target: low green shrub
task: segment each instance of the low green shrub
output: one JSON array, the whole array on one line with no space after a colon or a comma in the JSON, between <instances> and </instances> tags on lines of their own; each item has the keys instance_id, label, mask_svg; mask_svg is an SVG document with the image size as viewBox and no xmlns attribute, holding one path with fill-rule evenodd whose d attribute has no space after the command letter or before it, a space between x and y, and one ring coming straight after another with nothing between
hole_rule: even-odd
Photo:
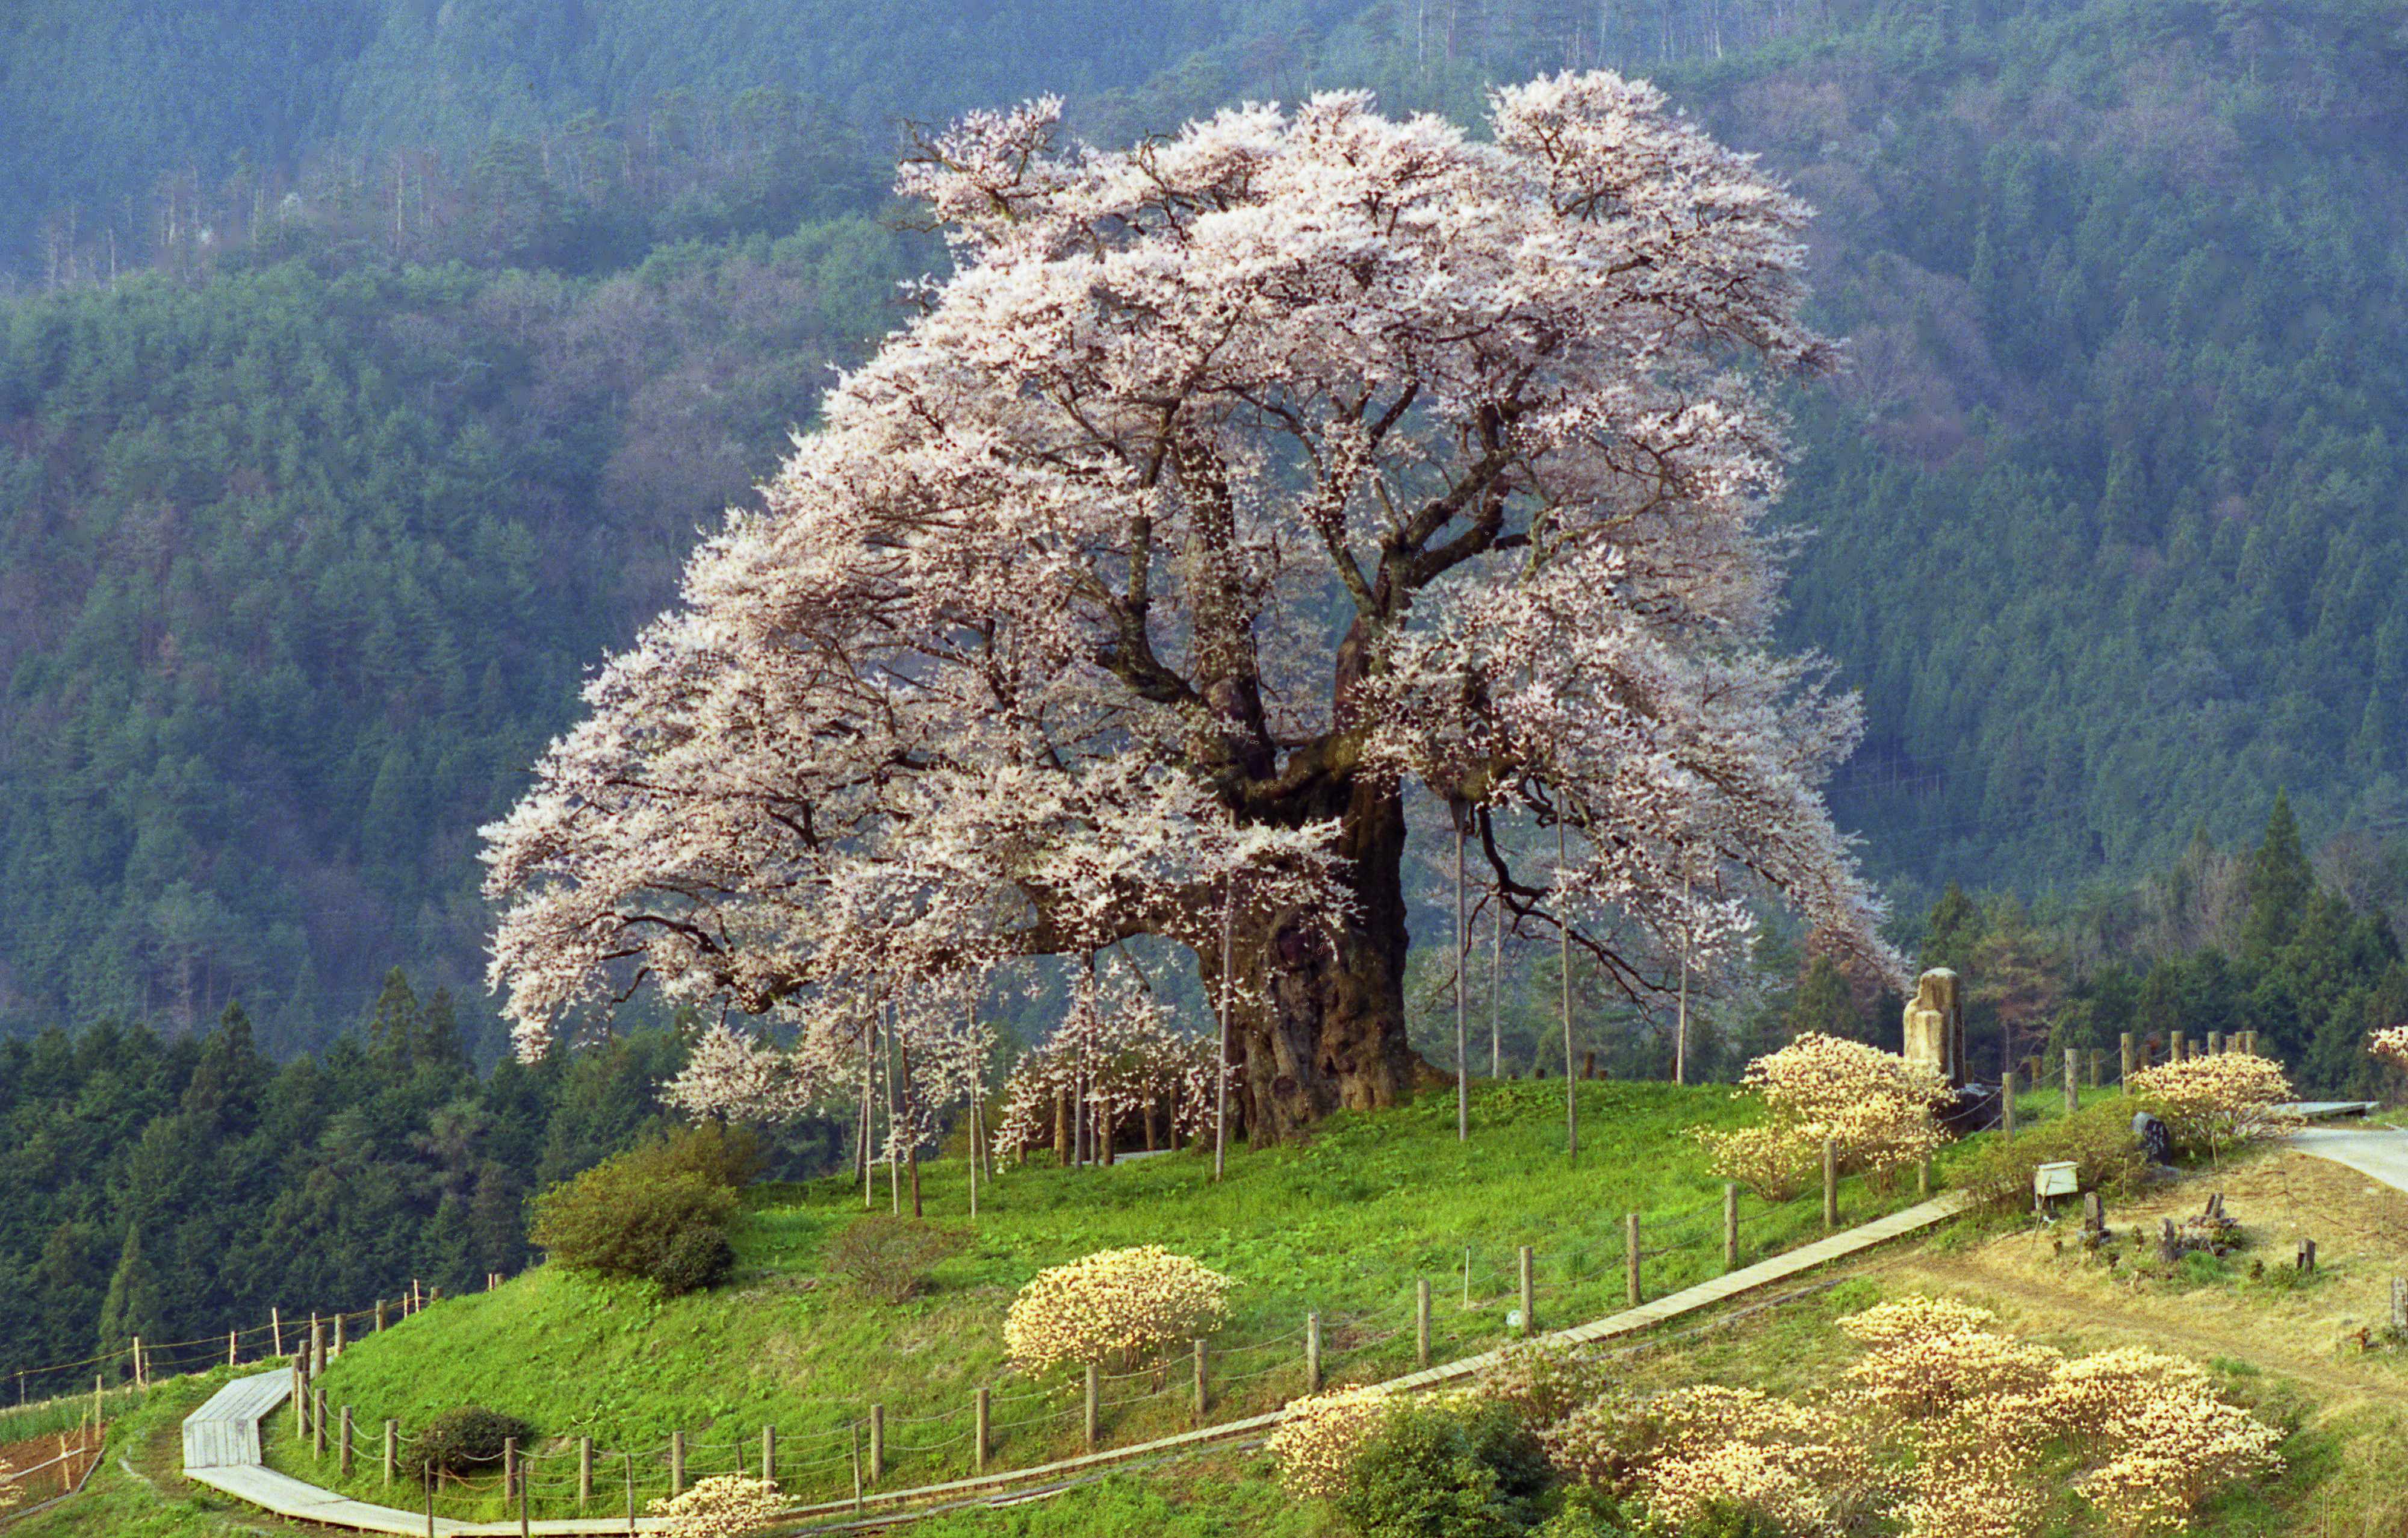
<instances>
[{"instance_id":1,"label":"low green shrub","mask_svg":"<svg viewBox=\"0 0 2408 1538\"><path fill-rule=\"evenodd\" d=\"M410 1445L410 1460L423 1470L430 1466L437 1474L461 1476L495 1472L507 1442L514 1438L523 1445L534 1438L534 1428L519 1418L480 1406L469 1405L440 1413L413 1437Z\"/></svg>"},{"instance_id":2,"label":"low green shrub","mask_svg":"<svg viewBox=\"0 0 2408 1538\"><path fill-rule=\"evenodd\" d=\"M650 1281L670 1296L700 1290L724 1280L735 1267L729 1233L739 1207L734 1186L758 1168L751 1136L712 1126L677 1132L606 1160L538 1197L531 1238L552 1259L571 1269L608 1278Z\"/></svg>"},{"instance_id":3,"label":"low green shrub","mask_svg":"<svg viewBox=\"0 0 2408 1538\"><path fill-rule=\"evenodd\" d=\"M1956 1170L1953 1179L1983 1209L1995 1212L2026 1211L2032 1205L2035 1170L2042 1163L2070 1161L2077 1165L2077 1178L2083 1191L2096 1190L2110 1201L2133 1192L2144 1177L2149 1164L2131 1130L2132 1103L2112 1101L2085 1108L2071 1116L2042 1122L2018 1133L2012 1142L1994 1140L1978 1149Z\"/></svg>"},{"instance_id":4,"label":"low green shrub","mask_svg":"<svg viewBox=\"0 0 2408 1538\"><path fill-rule=\"evenodd\" d=\"M828 1244L824 1263L828 1272L874 1301L891 1304L905 1301L926 1286L936 1265L967 1246L969 1236L958 1228L885 1215L867 1215L848 1225Z\"/></svg>"},{"instance_id":5,"label":"low green shrub","mask_svg":"<svg viewBox=\"0 0 2408 1538\"><path fill-rule=\"evenodd\" d=\"M1501 1538L1525 1532L1540 1518L1555 1477L1537 1440L1511 1408L1502 1404L1475 1402L1469 1405L1415 1404L1396 1409L1354 1458L1349 1488L1333 1502L1342 1518L1363 1538Z\"/></svg>"}]
</instances>

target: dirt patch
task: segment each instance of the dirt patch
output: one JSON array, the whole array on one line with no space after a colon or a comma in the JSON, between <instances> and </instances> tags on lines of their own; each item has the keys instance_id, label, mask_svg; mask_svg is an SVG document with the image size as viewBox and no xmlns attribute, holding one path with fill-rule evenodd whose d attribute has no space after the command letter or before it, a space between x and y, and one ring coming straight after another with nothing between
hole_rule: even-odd
<instances>
[{"instance_id":1,"label":"dirt patch","mask_svg":"<svg viewBox=\"0 0 2408 1538\"><path fill-rule=\"evenodd\" d=\"M1983 1297L1999 1304L2021 1331L2085 1349L2136 1340L2200 1359L2225 1358L2283 1373L2313 1387L2328 1415L2371 1401L2395 1403L2408 1388L2408 1351L2362 1348L2360 1330L2378 1337L2387 1320L2390 1278L2408 1273L2408 1196L2341 1166L2293 1152L2278 1151L2182 1179L2107 1215L2111 1231L2155 1233L2160 1217L2198 1212L2211 1193L2222 1192L2228 1214L2241 1223L2244 1248L2229 1261L2229 1276L2177 1280L2137 1277L2128 1265L2109 1266L2081 1251L2074 1218L1960 1250L1904 1253L1874 1268L1893 1290L1922 1286ZM2319 1272L2313 1284L2294 1289L2250 1278L2252 1267L2286 1273L2303 1238L2316 1240Z\"/></svg>"},{"instance_id":2,"label":"dirt patch","mask_svg":"<svg viewBox=\"0 0 2408 1538\"><path fill-rule=\"evenodd\" d=\"M20 1493L14 1505L28 1506L68 1493L79 1483L101 1451L102 1436L74 1430L0 1445L0 1477L23 1473L23 1478L8 1480L8 1488Z\"/></svg>"}]
</instances>

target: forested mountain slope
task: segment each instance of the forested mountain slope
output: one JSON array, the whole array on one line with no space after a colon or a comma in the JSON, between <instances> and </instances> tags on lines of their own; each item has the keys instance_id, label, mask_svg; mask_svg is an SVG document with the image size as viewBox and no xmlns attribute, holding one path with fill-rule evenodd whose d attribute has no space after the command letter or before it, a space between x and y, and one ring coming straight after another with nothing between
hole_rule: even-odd
<instances>
[{"instance_id":1,"label":"forested mountain slope","mask_svg":"<svg viewBox=\"0 0 2408 1538\"><path fill-rule=\"evenodd\" d=\"M479 1036L475 826L515 795L527 754L569 717L579 674L657 606L695 528L771 466L825 376L893 321L893 280L943 259L884 205L895 122L1060 88L1088 132L1121 139L1232 100L1350 84L1469 120L1484 80L1599 63L1653 74L1727 141L1760 151L1820 206L1813 257L1824 322L1855 338L1852 373L1801 398L1791 640L1822 648L1866 695L1872 737L1835 799L1911 911L1946 881L2038 889L2164 865L2202 821L2225 843L2254 831L2276 785L2289 787L2310 840L2397 816L2408 665L2401 457L2408 410L2408 28L2377 0L1655 1L1610 8L1526 0L1081 5L475 0L68 6L42 1L0 19L0 248L21 288L0 328L0 1031L113 1013L186 1028L240 995L279 1053L355 1020L389 964L462 991L465 1027Z\"/></svg>"}]
</instances>

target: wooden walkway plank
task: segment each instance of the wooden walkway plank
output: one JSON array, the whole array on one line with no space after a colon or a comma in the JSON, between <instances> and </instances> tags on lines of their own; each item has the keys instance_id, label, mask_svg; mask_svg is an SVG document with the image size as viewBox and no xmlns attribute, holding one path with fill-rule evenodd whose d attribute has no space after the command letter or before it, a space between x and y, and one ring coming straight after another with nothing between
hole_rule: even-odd
<instances>
[{"instance_id":1,"label":"wooden walkway plank","mask_svg":"<svg viewBox=\"0 0 2408 1538\"><path fill-rule=\"evenodd\" d=\"M422 1535L427 1531L424 1515L352 1500L265 1467L259 1441L258 1420L289 1397L290 1373L281 1370L229 1383L189 1418L184 1427L187 1476L286 1517L361 1531ZM1584 1344L1627 1335L1942 1223L1965 1210L1967 1197L1953 1192L1625 1311L1544 1336L1553 1341ZM884 1521L902 1516L913 1505L1015 1486L1041 1485L1135 1459L1251 1438L1275 1429L1288 1412L1286 1407L1140 1444L997 1473L882 1492L865 1492L860 1504L844 1499L792 1508L788 1518L851 1516L857 1509L877 1511ZM1499 1348L1371 1385L1384 1393L1411 1393L1468 1379L1501 1359ZM555 1538L603 1538L629 1531L624 1515L612 1518L548 1519L531 1523L531 1532ZM438 1517L434 1527L438 1538L504 1538L520 1531L516 1521L477 1523ZM636 1523L638 1532L660 1532L666 1520L646 1516Z\"/></svg>"}]
</instances>

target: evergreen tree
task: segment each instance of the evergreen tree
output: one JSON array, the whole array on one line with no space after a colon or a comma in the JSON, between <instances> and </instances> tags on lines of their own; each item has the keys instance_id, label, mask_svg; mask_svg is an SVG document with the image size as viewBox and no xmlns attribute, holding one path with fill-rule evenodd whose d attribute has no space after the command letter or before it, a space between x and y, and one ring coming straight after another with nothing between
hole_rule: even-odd
<instances>
[{"instance_id":1,"label":"evergreen tree","mask_svg":"<svg viewBox=\"0 0 2408 1538\"><path fill-rule=\"evenodd\" d=\"M137 1338L155 1344L165 1339L160 1330L161 1302L156 1276L142 1252L139 1225L129 1224L115 1271L112 1275L98 1316L95 1353L108 1360L110 1373L129 1377L132 1372L131 1346Z\"/></svg>"},{"instance_id":2,"label":"evergreen tree","mask_svg":"<svg viewBox=\"0 0 2408 1538\"><path fill-rule=\"evenodd\" d=\"M2286 794L2278 790L2262 839L2245 864L2243 889L2248 905L2242 940L2243 954L2254 960L2265 960L2292 939L2303 918L2316 882L2301 848L2298 827Z\"/></svg>"}]
</instances>

